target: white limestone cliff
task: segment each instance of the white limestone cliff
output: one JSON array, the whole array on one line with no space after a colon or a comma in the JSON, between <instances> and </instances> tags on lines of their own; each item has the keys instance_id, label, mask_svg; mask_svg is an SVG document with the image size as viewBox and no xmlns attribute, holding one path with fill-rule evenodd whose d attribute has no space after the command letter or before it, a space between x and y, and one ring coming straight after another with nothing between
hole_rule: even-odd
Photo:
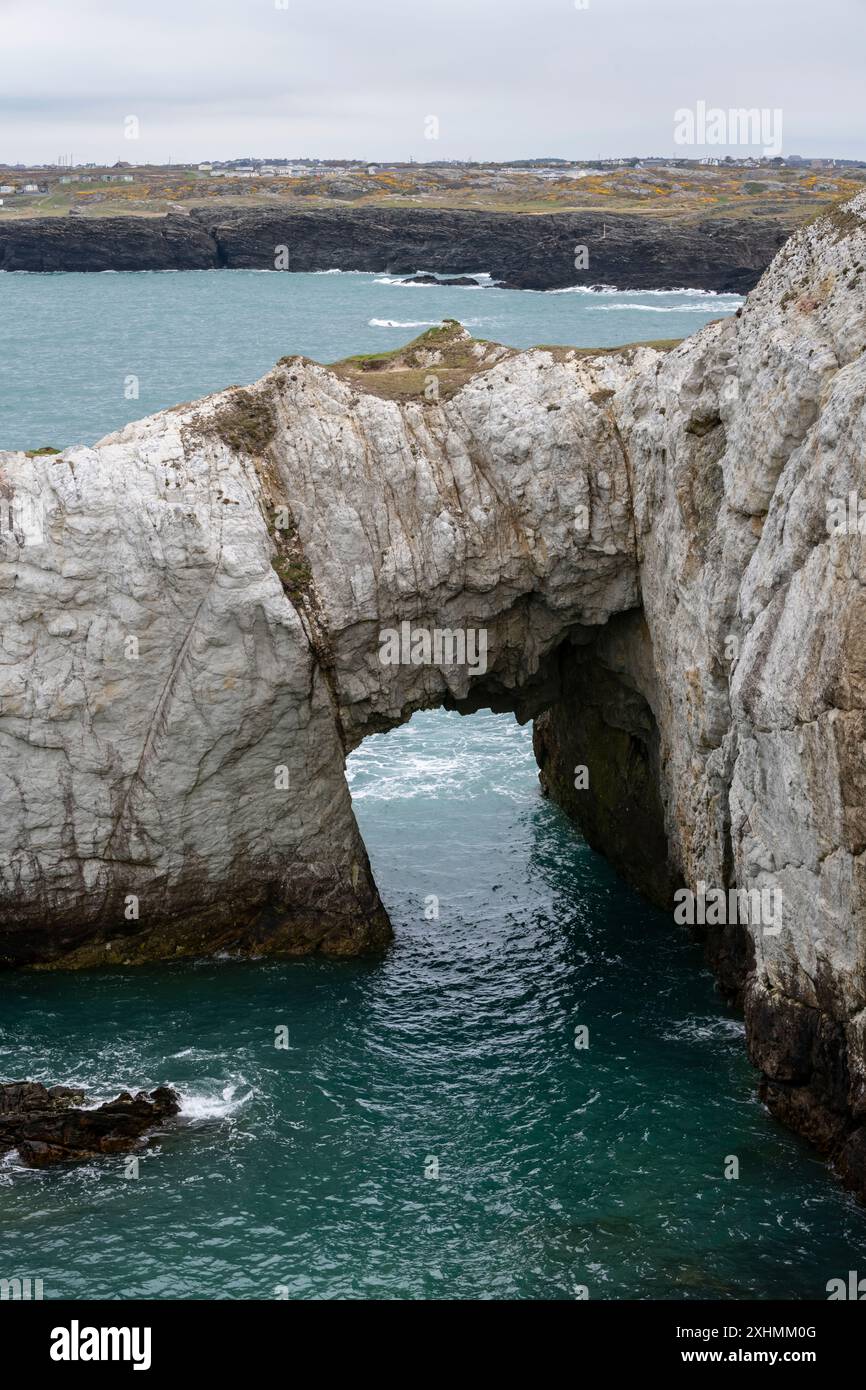
<instances>
[{"instance_id":1,"label":"white limestone cliff","mask_svg":"<svg viewBox=\"0 0 866 1390\"><path fill-rule=\"evenodd\" d=\"M866 1187L859 1124L866 1110L866 917L864 913L866 677L863 536L828 531L828 502L866 493L866 195L794 236L735 318L711 325L667 354L643 348L591 355L566 349L517 352L478 343L449 325L390 358L333 368L286 358L263 381L137 422L94 446L51 455L0 454L0 490L8 518L0 562L3 650L0 696L0 961L84 965L239 949L255 953L354 952L381 946L389 934L343 779L343 755L370 731L391 727L425 705L508 708L538 719L536 741L547 787L564 801L568 766L588 761L591 786L572 811L630 878L661 899L677 884L779 890L783 929L769 934L757 923L709 934L708 946L724 987L744 998L752 1055L765 1074L764 1095L776 1112L835 1154L852 1181ZM413 628L486 631L486 670L381 662L380 634L407 621ZM652 870L644 830L657 820L663 875Z\"/></svg>"}]
</instances>

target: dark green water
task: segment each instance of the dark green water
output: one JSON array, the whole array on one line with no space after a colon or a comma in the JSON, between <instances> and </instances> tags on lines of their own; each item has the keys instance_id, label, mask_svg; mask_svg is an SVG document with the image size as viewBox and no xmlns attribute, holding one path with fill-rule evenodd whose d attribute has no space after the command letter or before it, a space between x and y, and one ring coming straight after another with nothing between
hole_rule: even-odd
<instances>
[{"instance_id":1,"label":"dark green water","mask_svg":"<svg viewBox=\"0 0 866 1390\"><path fill-rule=\"evenodd\" d=\"M583 843L557 809L540 799L529 737L509 717L434 713L365 743L350 762L353 797L379 885L396 927L395 947L378 962L217 962L116 973L0 976L0 1077L83 1084L97 1100L127 1088L171 1082L184 1094L184 1120L141 1159L138 1178L126 1177L125 1159L39 1173L0 1163L0 1277L43 1278L46 1297L274 1298L280 1288L299 1298L573 1298L580 1285L594 1298L826 1298L825 1282L866 1264L866 1219L811 1152L773 1122L756 1100L739 1019L724 1010L697 950L671 921L636 898ZM323 359L403 341L442 313L483 320L474 331L518 345L547 340L587 345L685 333L724 307L702 296L525 295L517 292L405 289L363 277L236 274L0 276L0 447L93 438L129 418L264 371L281 352L304 351ZM140 374L140 399L125 400L121 385L127 372ZM739 1158L739 1179L724 1179L727 1157ZM589 1028L589 1048L575 1049L576 1028ZM280 1027L289 1027L289 1050L273 1046ZM429 896L439 898L439 919L424 916Z\"/></svg>"},{"instance_id":2,"label":"dark green water","mask_svg":"<svg viewBox=\"0 0 866 1390\"><path fill-rule=\"evenodd\" d=\"M387 958L377 962L214 963L109 974L1 977L0 1071L82 1084L103 1096L123 1085L174 1083L185 1096L186 1121L141 1160L138 1179L125 1178L122 1158L66 1171L28 1172L7 1163L0 1171L3 1272L44 1278L46 1296L271 1298L280 1285L299 1298L571 1298L580 1284L595 1298L822 1298L827 1280L863 1263L864 1217L813 1156L769 1118L755 1099L739 1021L722 1007L698 952L666 917L638 901L580 841L558 810L540 798L528 734L506 716L439 714L418 715L404 729L368 740L351 761L353 797L398 940ZM740 1179L723 1178L728 1155L739 1157ZM439 921L424 917L428 895L439 897ZM289 1050L273 1046L278 1026L289 1026ZM578 1025L589 1028L589 1048L573 1047Z\"/></svg>"}]
</instances>

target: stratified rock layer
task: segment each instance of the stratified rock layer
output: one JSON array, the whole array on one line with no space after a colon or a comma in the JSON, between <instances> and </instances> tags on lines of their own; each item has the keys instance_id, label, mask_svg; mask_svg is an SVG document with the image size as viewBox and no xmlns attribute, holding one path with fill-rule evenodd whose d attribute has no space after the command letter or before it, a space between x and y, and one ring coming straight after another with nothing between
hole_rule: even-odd
<instances>
[{"instance_id":1,"label":"stratified rock layer","mask_svg":"<svg viewBox=\"0 0 866 1390\"><path fill-rule=\"evenodd\" d=\"M219 213L205 207L165 216L59 217L0 219L0 271L77 271L245 268L299 271L338 269L412 274L419 270L450 273L485 271L509 287L540 289L604 283L626 288L693 288L741 292L751 289L793 227L771 219L658 218L636 214L523 214L400 208L241 209ZM586 248L588 259L575 253L579 245Z\"/></svg>"},{"instance_id":2,"label":"stratified rock layer","mask_svg":"<svg viewBox=\"0 0 866 1390\"><path fill-rule=\"evenodd\" d=\"M0 577L4 621L0 781L6 815L0 829L0 955L6 964L89 964L236 950L255 953L356 952L382 946L390 932L351 811L342 760L367 733L392 727L421 707L498 708L533 718L543 779L629 879L664 904L678 885L777 893L780 920L714 923L704 933L722 987L745 1003L749 1047L772 1110L834 1155L850 1183L866 1188L866 993L864 911L866 656L863 543L855 525L866 441L866 199L803 229L781 252L741 311L664 354L641 348L592 355L575 350L508 351L443 326L400 353L327 367L287 358L260 382L131 425L97 445L54 456L0 455L3 497L30 522L7 541ZM402 628L487 633L484 667L382 662L381 634ZM854 494L854 533L828 530L828 504ZM588 767L589 787L575 786L575 766Z\"/></svg>"}]
</instances>

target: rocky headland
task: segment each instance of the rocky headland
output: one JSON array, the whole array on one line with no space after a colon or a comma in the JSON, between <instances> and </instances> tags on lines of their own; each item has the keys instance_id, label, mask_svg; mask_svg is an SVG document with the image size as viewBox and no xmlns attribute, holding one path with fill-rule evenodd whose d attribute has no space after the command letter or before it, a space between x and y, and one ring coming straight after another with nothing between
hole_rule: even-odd
<instances>
[{"instance_id":1,"label":"rocky headland","mask_svg":"<svg viewBox=\"0 0 866 1390\"><path fill-rule=\"evenodd\" d=\"M410 275L419 271L456 275L486 272L507 287L541 290L604 283L624 289L684 287L744 293L752 288L793 227L770 218L656 218L634 214L532 214L400 209L240 210L229 213L195 208L166 216L52 217L0 220L0 271L78 271L243 268L300 271L339 269Z\"/></svg>"},{"instance_id":2,"label":"rocky headland","mask_svg":"<svg viewBox=\"0 0 866 1390\"><path fill-rule=\"evenodd\" d=\"M645 346L599 353L560 348L520 352L481 342L449 323L399 351L327 367L294 356L260 380L130 425L91 448L0 455L0 489L18 527L5 537L0 574L4 640L0 717L4 816L0 829L0 960L7 966L63 967L195 956L218 950L277 955L378 950L390 934L354 816L343 770L345 755L368 733L394 727L422 707L495 708L533 719L542 782L629 880L666 908L681 889L778 895L774 918L697 923L722 990L744 1007L749 1050L771 1110L830 1155L853 1188L866 1193L866 569L859 499L866 495L866 194L798 232L781 250L741 310L664 353ZM417 633L484 631L487 659L475 667L427 660L382 662L381 634L404 626Z\"/></svg>"}]
</instances>

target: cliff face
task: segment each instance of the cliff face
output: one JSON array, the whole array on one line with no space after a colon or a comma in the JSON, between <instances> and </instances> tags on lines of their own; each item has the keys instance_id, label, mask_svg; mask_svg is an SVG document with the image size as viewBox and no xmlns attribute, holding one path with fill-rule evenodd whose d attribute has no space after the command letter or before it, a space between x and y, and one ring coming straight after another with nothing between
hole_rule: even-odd
<instances>
[{"instance_id":1,"label":"cliff face","mask_svg":"<svg viewBox=\"0 0 866 1390\"><path fill-rule=\"evenodd\" d=\"M709 672L725 625L740 636L740 655L727 681L731 724L707 764L707 789L727 820L735 881L776 884L784 900L781 933L752 933L756 965L745 989L752 1055L767 1075L766 1099L778 1112L823 1142L841 1143L845 1114L862 1119L864 1060L866 777L866 681L865 518L857 530L856 499L863 497L866 432L866 261L861 197L853 210L820 223L786 248L750 302L728 345L721 334L697 409L710 410L717 397L725 450L719 455L725 496L703 582ZM855 514L842 534L828 534L828 512L853 495ZM842 1168L862 1165L862 1141L856 1134L842 1152ZM702 643L694 637L668 650L685 662L689 646L699 658ZM703 688L709 708L721 683L715 669ZM705 853L715 862L717 832L708 821ZM653 453L652 430L643 429L638 448ZM651 586L661 598L659 565ZM740 389L724 386L732 373Z\"/></svg>"},{"instance_id":2,"label":"cliff face","mask_svg":"<svg viewBox=\"0 0 866 1390\"><path fill-rule=\"evenodd\" d=\"M129 270L210 269L219 264L216 243L207 228L188 216L147 217L52 217L10 220L0 223L0 270L39 272Z\"/></svg>"},{"instance_id":3,"label":"cliff face","mask_svg":"<svg viewBox=\"0 0 866 1390\"><path fill-rule=\"evenodd\" d=\"M342 776L344 751L423 706L497 707L533 717L543 780L631 881L665 904L680 884L696 894L738 888L774 910L702 927L722 987L744 1001L749 1043L769 1106L835 1157L851 1182L866 1191L866 875L866 621L862 535L831 530L827 505L863 492L866 421L866 196L801 232L783 249L737 318L711 325L670 353L517 352L473 342L455 327L433 332L401 354L334 370L288 358L259 383L136 423L96 445L51 456L0 455L0 489L19 519L0 568L5 654L1 695L0 954L5 962L85 964L227 950L279 953L370 950L389 935ZM382 633L485 633L485 661L383 660ZM575 766L588 767L588 786L575 786Z\"/></svg>"},{"instance_id":4,"label":"cliff face","mask_svg":"<svg viewBox=\"0 0 866 1390\"><path fill-rule=\"evenodd\" d=\"M784 249L736 319L709 327L630 382L611 404L630 461L643 617L626 628L611 626L597 638L593 658L608 680L640 695L653 712L655 728L643 740L658 774L672 877L694 890L733 887L777 894L772 923L712 923L705 929L709 954L724 987L744 1000L750 1054L764 1075L761 1094L776 1114L832 1153L853 1185L866 1189L864 1028L866 1024L866 625L864 515L857 530L857 506L866 482L866 198L800 232ZM623 720L609 701L598 728L568 701L540 719L535 742L553 794L562 792L562 765L596 760L601 784L615 776ZM613 856L630 877L627 819L608 831ZM600 849L609 847L589 799L572 808ZM832 521L844 506L847 525L837 534ZM633 717L625 726L634 744L641 735ZM641 884L663 899L656 881Z\"/></svg>"},{"instance_id":5,"label":"cliff face","mask_svg":"<svg viewBox=\"0 0 866 1390\"><path fill-rule=\"evenodd\" d=\"M595 626L639 601L625 460L606 424L605 404L633 369L619 357L564 361L472 343L458 325L426 336L400 369L357 374L361 385L377 378L378 396L317 364L288 358L252 389L230 391L129 426L92 449L75 447L58 456L0 455L0 486L21 517L38 518L37 533L9 538L0 570L4 631L17 633L3 666L0 783L11 814L0 827L0 955L6 962L130 960L222 948L280 952L366 950L389 932L353 818L343 771L343 754L370 731L388 728L424 705L493 703L531 713L558 691L556 648L577 625ZM380 632L406 622L431 630L486 632L488 657L474 679L467 665L382 664ZM440 377L443 399L388 399L390 390Z\"/></svg>"},{"instance_id":6,"label":"cliff face","mask_svg":"<svg viewBox=\"0 0 866 1390\"><path fill-rule=\"evenodd\" d=\"M692 288L744 292L751 289L791 229L769 220L662 220L632 215L556 214L531 215L437 210L343 208L291 211L241 211L219 215L201 207L187 214L164 217L56 218L0 221L0 270L75 271L234 268L275 269L278 247L287 247L290 271L332 269L411 273L419 269L444 272L485 271L512 287L543 289L602 282L625 288ZM590 264L583 271L575 268L576 246L587 246Z\"/></svg>"}]
</instances>

